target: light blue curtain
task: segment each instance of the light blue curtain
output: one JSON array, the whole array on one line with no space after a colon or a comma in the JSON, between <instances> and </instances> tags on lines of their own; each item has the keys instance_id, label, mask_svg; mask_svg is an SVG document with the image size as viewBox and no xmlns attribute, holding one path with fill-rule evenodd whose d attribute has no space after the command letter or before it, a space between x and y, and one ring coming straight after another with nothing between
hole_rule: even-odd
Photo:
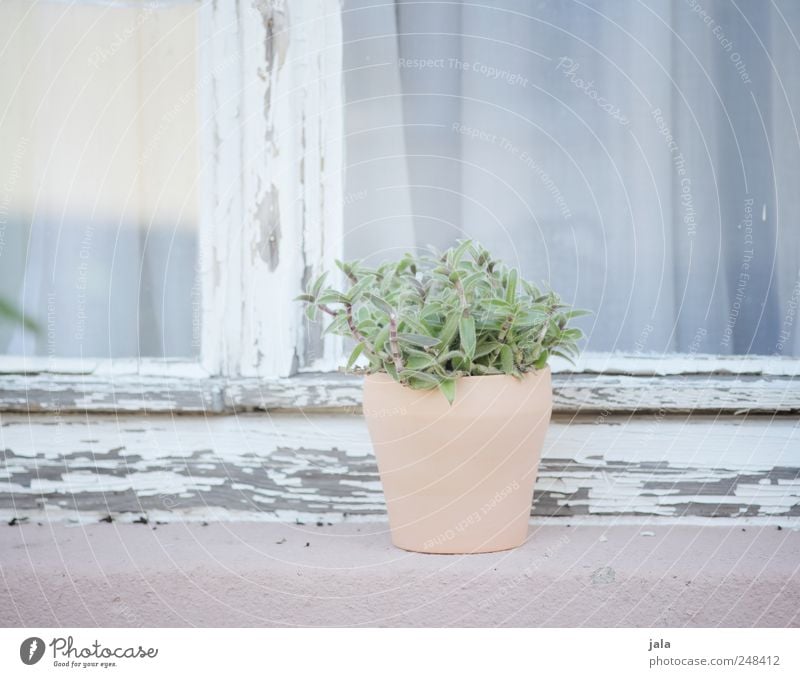
<instances>
[{"instance_id":1,"label":"light blue curtain","mask_svg":"<svg viewBox=\"0 0 800 677\"><path fill-rule=\"evenodd\" d=\"M464 3L347 0L344 12L347 119L346 253L354 257L387 258L398 250L433 244L442 247L460 237L475 237L532 279L551 285L569 301L595 313L583 322L590 350L621 350L626 352L800 355L800 203L800 136L798 132L800 3L715 0L672 2L618 0Z\"/></svg>"}]
</instances>

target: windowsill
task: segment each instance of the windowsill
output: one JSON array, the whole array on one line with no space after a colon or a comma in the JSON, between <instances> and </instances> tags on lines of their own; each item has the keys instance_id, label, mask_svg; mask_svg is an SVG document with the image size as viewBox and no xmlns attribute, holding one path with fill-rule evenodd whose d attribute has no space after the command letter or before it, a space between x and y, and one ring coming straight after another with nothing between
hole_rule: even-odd
<instances>
[{"instance_id":1,"label":"windowsill","mask_svg":"<svg viewBox=\"0 0 800 677\"><path fill-rule=\"evenodd\" d=\"M383 519L385 507L372 447L363 417L355 414L303 413L236 414L228 416L0 414L0 458L7 476L0 488L0 519L96 522L111 515L115 521L301 521L309 523ZM628 517L665 517L681 519L796 520L800 519L800 427L795 417L672 415L553 416L544 445L532 510L534 517L568 518L587 516L614 521Z\"/></svg>"},{"instance_id":2,"label":"windowsill","mask_svg":"<svg viewBox=\"0 0 800 677\"><path fill-rule=\"evenodd\" d=\"M49 373L38 371L0 374L0 410L22 412L157 412L222 414L252 410L351 411L361 405L361 377L336 373L305 373L282 379L263 379L256 377L223 378L206 375L199 366L176 363L169 369L137 371L100 369L78 373ZM663 375L653 375L654 367L641 362L629 370L617 369L594 374L591 364L583 373L556 372L553 379L554 412L567 414L663 412L794 414L800 412L800 379L788 374L772 375L746 361L738 360L734 364L750 367L738 374L734 369L668 374L666 365L662 366ZM785 372L795 367L786 364Z\"/></svg>"}]
</instances>

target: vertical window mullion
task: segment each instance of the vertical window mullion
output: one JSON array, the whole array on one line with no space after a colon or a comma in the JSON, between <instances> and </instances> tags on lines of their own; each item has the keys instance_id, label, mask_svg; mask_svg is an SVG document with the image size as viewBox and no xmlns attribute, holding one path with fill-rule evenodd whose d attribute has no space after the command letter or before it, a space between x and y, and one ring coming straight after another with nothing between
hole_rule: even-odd
<instances>
[{"instance_id":1,"label":"vertical window mullion","mask_svg":"<svg viewBox=\"0 0 800 677\"><path fill-rule=\"evenodd\" d=\"M228 376L284 377L304 367L332 368L339 356L340 342L307 334L301 307L291 301L310 279L329 267L342 253L342 159L341 21L339 4L319 1L285 6L279 3L255 7L249 2L208 4L201 19L201 107L203 143L203 200L200 268L203 279L203 364L213 373Z\"/></svg>"}]
</instances>

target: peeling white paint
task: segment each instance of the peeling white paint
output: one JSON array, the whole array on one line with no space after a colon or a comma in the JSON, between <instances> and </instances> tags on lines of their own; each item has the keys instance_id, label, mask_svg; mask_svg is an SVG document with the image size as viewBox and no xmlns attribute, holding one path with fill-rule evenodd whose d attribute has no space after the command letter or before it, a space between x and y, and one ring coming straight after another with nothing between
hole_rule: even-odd
<instances>
[{"instance_id":1,"label":"peeling white paint","mask_svg":"<svg viewBox=\"0 0 800 677\"><path fill-rule=\"evenodd\" d=\"M203 155L215 160L204 170L204 205L201 227L201 265L203 284L203 363L211 373L223 376L286 377L305 361L296 351L306 340L301 306L288 301L300 292L306 278L332 266L334 258L342 257L342 95L340 3L317 0L290 4L273 0L237 3L208 3L201 8L204 40L201 58L211 74L201 96L204 125ZM338 339L329 339L322 348L327 367L338 359Z\"/></svg>"},{"instance_id":2,"label":"peeling white paint","mask_svg":"<svg viewBox=\"0 0 800 677\"><path fill-rule=\"evenodd\" d=\"M3 414L0 418L0 472L0 510L33 515L46 508L66 516L70 507L84 513L111 512L115 515L166 513L173 520L228 509L260 519L280 519L287 514L305 520L337 520L384 515L383 499L364 419L349 415L255 414L207 417L127 416L60 417ZM609 416L600 425L595 417L554 420L548 434L536 489L534 515L679 516L779 516L795 519L800 513L800 427L790 418L662 417L655 435L649 420Z\"/></svg>"},{"instance_id":3,"label":"peeling white paint","mask_svg":"<svg viewBox=\"0 0 800 677\"><path fill-rule=\"evenodd\" d=\"M316 374L304 373L288 378L215 377L129 376L42 374L33 375L11 374L0 377L0 406L7 411L110 412L154 412L229 413L253 410L320 412L334 410L356 412L361 406L362 378L340 374ZM631 412L664 414L689 412L734 413L800 413L800 380L788 377L664 376L628 376L577 374L561 374L553 378L554 413L595 413L602 418L610 414Z\"/></svg>"},{"instance_id":4,"label":"peeling white paint","mask_svg":"<svg viewBox=\"0 0 800 677\"><path fill-rule=\"evenodd\" d=\"M782 356L755 356L751 355L731 356L724 356L689 354L639 353L634 355L617 352L606 353L596 352L582 353L573 364L561 358L552 358L551 369L554 373L589 373L615 375L659 376L668 375L717 375L721 374L751 376L800 376L800 359Z\"/></svg>"}]
</instances>

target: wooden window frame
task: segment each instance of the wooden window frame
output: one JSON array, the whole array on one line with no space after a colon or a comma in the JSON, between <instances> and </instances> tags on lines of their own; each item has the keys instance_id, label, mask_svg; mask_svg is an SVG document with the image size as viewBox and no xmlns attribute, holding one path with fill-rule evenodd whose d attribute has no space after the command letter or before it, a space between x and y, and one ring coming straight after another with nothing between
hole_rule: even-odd
<instances>
[{"instance_id":1,"label":"wooden window frame","mask_svg":"<svg viewBox=\"0 0 800 677\"><path fill-rule=\"evenodd\" d=\"M202 340L198 361L151 359L85 360L0 356L0 411L228 413L249 410L353 410L361 404L360 378L334 372L342 354L341 338L315 336L292 299L309 279L332 266L343 250L343 121L341 4L317 0L299 3L238 1L201 4L198 10L201 189L199 272L202 292ZM561 414L594 413L598 415L641 412L800 413L800 360L782 357L585 354L575 367L554 362L554 410Z\"/></svg>"}]
</instances>

